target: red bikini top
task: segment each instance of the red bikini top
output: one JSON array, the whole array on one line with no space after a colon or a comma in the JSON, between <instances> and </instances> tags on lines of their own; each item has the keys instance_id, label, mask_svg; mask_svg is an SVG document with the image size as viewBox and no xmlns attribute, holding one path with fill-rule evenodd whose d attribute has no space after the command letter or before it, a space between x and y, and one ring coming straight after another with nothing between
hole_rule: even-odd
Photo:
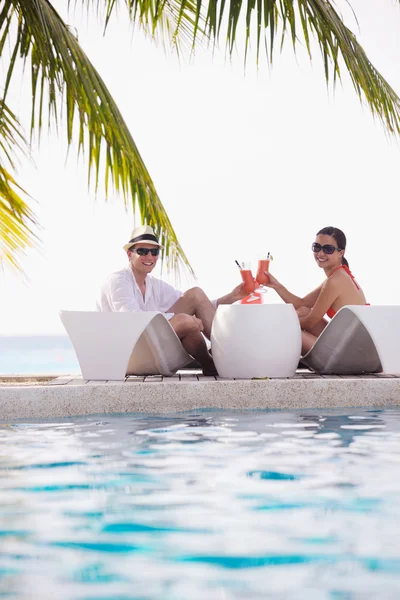
<instances>
[{"instance_id":1,"label":"red bikini top","mask_svg":"<svg viewBox=\"0 0 400 600\"><path fill-rule=\"evenodd\" d=\"M345 265L340 265L336 267L335 267L328 276L328 278L335 272L339 269L344 269L346 273L350 276L357 289L359 290L360 288L355 279L349 268ZM332 319L334 315L335 316L336 312L333 308L329 308L327 312L327 316ZM370 305L367 302L366 305Z\"/></svg>"}]
</instances>

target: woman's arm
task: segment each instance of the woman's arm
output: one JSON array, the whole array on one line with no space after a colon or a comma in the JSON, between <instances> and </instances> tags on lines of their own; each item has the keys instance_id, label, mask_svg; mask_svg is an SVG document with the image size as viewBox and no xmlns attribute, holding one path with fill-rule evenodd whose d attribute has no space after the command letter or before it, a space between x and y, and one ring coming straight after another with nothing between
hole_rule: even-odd
<instances>
[{"instance_id":1,"label":"woman's arm","mask_svg":"<svg viewBox=\"0 0 400 600\"><path fill-rule=\"evenodd\" d=\"M266 273L269 277L269 283L265 284L269 287L275 290L284 302L293 304L293 305L296 310L302 306L312 308L316 302L320 294L323 284L322 284L303 298L297 296L288 291L271 273Z\"/></svg>"},{"instance_id":2,"label":"woman's arm","mask_svg":"<svg viewBox=\"0 0 400 600\"><path fill-rule=\"evenodd\" d=\"M331 279L324 282L321 287L320 292L316 301L310 312L306 317L300 318L300 325L302 329L310 331L317 323L321 321L328 310L339 296L339 287L337 282Z\"/></svg>"}]
</instances>

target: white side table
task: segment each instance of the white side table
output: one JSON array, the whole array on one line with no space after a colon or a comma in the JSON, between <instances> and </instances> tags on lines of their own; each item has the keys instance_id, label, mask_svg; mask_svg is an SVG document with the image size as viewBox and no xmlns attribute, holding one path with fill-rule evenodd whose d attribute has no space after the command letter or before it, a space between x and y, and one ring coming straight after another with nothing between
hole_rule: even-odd
<instances>
[{"instance_id":1,"label":"white side table","mask_svg":"<svg viewBox=\"0 0 400 600\"><path fill-rule=\"evenodd\" d=\"M220 377L238 378L289 377L293 376L297 368L301 353L301 330L298 317L292 304L272 304L250 305L232 304L234 305L220 305L217 309L212 326L211 339L212 356Z\"/></svg>"}]
</instances>

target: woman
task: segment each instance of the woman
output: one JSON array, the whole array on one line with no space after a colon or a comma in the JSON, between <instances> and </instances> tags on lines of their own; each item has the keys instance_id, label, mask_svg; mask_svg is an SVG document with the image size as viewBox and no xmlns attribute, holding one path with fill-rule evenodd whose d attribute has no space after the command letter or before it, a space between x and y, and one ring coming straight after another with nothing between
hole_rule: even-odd
<instances>
[{"instance_id":1,"label":"woman","mask_svg":"<svg viewBox=\"0 0 400 600\"><path fill-rule=\"evenodd\" d=\"M308 352L328 322L323 318L325 314L331 319L339 309L346 305L366 305L366 300L363 292L355 280L349 269L348 263L344 256L346 245L346 237L342 231L334 227L326 227L318 231L315 242L311 245L315 260L318 266L323 269L327 278L318 288L311 292L303 298L298 297L289 292L278 280L269 273L269 281L267 285L275 290L285 303L292 303L299 317L302 333L302 355Z\"/></svg>"}]
</instances>

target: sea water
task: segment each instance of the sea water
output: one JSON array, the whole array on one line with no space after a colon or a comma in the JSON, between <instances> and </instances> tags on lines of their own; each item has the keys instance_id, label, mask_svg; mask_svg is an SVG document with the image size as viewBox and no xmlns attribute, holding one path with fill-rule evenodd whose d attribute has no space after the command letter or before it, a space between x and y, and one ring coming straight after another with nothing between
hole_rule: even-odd
<instances>
[{"instance_id":1,"label":"sea water","mask_svg":"<svg viewBox=\"0 0 400 600\"><path fill-rule=\"evenodd\" d=\"M0 375L23 374L62 374L69 373L74 374L80 372L80 368L72 345L68 337L59 335L61 336L0 336Z\"/></svg>"},{"instance_id":2,"label":"sea water","mask_svg":"<svg viewBox=\"0 0 400 600\"><path fill-rule=\"evenodd\" d=\"M400 597L400 409L360 409L269 411L196 411L165 415L153 414L104 415L25 423L0 423L0 597L78 600L226 600L291 599L323 600L396 599Z\"/></svg>"}]
</instances>

